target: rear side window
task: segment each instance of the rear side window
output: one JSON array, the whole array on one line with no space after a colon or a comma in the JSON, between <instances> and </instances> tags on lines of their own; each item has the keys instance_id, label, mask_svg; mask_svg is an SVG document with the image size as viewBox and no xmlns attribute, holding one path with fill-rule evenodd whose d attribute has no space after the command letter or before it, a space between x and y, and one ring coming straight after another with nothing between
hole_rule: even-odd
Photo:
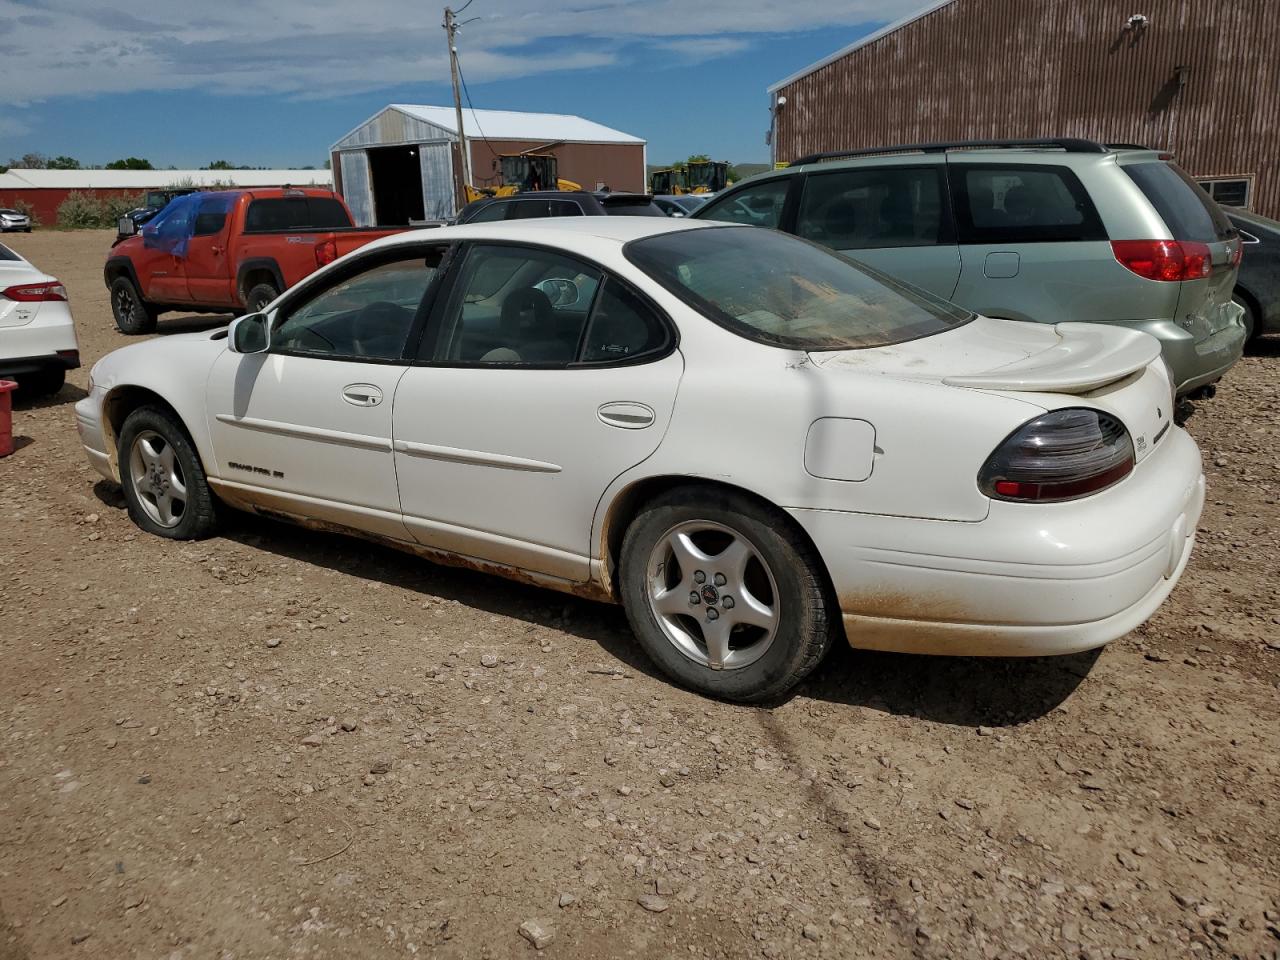
<instances>
[{"instance_id":1,"label":"rear side window","mask_svg":"<svg viewBox=\"0 0 1280 960\"><path fill-rule=\"evenodd\" d=\"M1131 178L1164 221L1173 235L1173 239L1209 243L1231 239L1235 236L1235 229L1216 203L1177 165L1161 161L1150 161L1124 165L1122 169Z\"/></svg>"},{"instance_id":2,"label":"rear side window","mask_svg":"<svg viewBox=\"0 0 1280 960\"><path fill-rule=\"evenodd\" d=\"M1076 175L1067 167L1021 165L1009 166L954 163L950 169L960 243L983 244L1051 242L1104 240L1108 237L1090 197Z\"/></svg>"},{"instance_id":3,"label":"rear side window","mask_svg":"<svg viewBox=\"0 0 1280 960\"><path fill-rule=\"evenodd\" d=\"M595 301L580 359L584 363L621 361L663 350L668 344L669 336L666 326L639 297L616 280L609 279Z\"/></svg>"},{"instance_id":4,"label":"rear side window","mask_svg":"<svg viewBox=\"0 0 1280 960\"><path fill-rule=\"evenodd\" d=\"M256 232L302 230L324 230L350 227L351 223L341 203L334 198L320 197L284 197L252 200L246 216L245 232Z\"/></svg>"},{"instance_id":5,"label":"rear side window","mask_svg":"<svg viewBox=\"0 0 1280 960\"><path fill-rule=\"evenodd\" d=\"M892 168L878 167L812 175L806 179L796 230L799 236L838 250L896 247L928 246L951 239L945 235L939 167Z\"/></svg>"},{"instance_id":6,"label":"rear side window","mask_svg":"<svg viewBox=\"0 0 1280 960\"><path fill-rule=\"evenodd\" d=\"M780 178L755 184L711 202L697 212L698 218L719 221L777 228L781 222L790 184L790 178Z\"/></svg>"},{"instance_id":7,"label":"rear side window","mask_svg":"<svg viewBox=\"0 0 1280 960\"><path fill-rule=\"evenodd\" d=\"M548 204L549 216L553 217L574 216L580 216L584 215L581 206L576 201L568 200L549 200Z\"/></svg>"},{"instance_id":8,"label":"rear side window","mask_svg":"<svg viewBox=\"0 0 1280 960\"><path fill-rule=\"evenodd\" d=\"M665 217L666 215L656 204L648 200L620 200L612 201L606 197L602 202L603 209L607 215L620 216L650 216Z\"/></svg>"}]
</instances>

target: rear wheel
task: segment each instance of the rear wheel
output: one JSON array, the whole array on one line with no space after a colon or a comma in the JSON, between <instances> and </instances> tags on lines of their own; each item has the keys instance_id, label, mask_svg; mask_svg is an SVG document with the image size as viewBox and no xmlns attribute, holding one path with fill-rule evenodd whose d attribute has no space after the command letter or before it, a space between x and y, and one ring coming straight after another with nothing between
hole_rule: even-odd
<instances>
[{"instance_id":1,"label":"rear wheel","mask_svg":"<svg viewBox=\"0 0 1280 960\"><path fill-rule=\"evenodd\" d=\"M833 643L832 608L824 572L814 550L785 515L735 492L685 488L669 492L645 507L626 532L622 549L620 584L624 607L641 645L660 668L678 682L697 691L730 700L749 702L773 699L788 692L815 668Z\"/></svg>"},{"instance_id":2,"label":"rear wheel","mask_svg":"<svg viewBox=\"0 0 1280 960\"><path fill-rule=\"evenodd\" d=\"M253 286L246 295L245 300L246 309L250 313L260 313L273 301L280 295L275 286L269 283L261 283Z\"/></svg>"},{"instance_id":3,"label":"rear wheel","mask_svg":"<svg viewBox=\"0 0 1280 960\"><path fill-rule=\"evenodd\" d=\"M52 369L18 376L19 387L23 395L27 397L40 397L54 395L61 390L65 382L66 373L64 369Z\"/></svg>"},{"instance_id":4,"label":"rear wheel","mask_svg":"<svg viewBox=\"0 0 1280 960\"><path fill-rule=\"evenodd\" d=\"M131 519L142 529L158 536L180 540L198 539L210 535L216 526L214 499L198 456L184 428L172 413L162 408L147 406L136 410L127 417L120 433L118 452L122 484Z\"/></svg>"},{"instance_id":5,"label":"rear wheel","mask_svg":"<svg viewBox=\"0 0 1280 960\"><path fill-rule=\"evenodd\" d=\"M143 299L132 280L127 276L120 276L113 281L110 290L113 315L118 329L123 333L130 335L140 335L154 332L157 324L158 311Z\"/></svg>"}]
</instances>

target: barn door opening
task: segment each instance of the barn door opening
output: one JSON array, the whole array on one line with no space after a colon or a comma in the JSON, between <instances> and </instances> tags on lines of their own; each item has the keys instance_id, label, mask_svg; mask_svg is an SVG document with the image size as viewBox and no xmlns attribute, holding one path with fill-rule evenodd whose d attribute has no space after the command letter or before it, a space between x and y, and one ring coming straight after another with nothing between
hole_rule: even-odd
<instances>
[{"instance_id":1,"label":"barn door opening","mask_svg":"<svg viewBox=\"0 0 1280 960\"><path fill-rule=\"evenodd\" d=\"M423 188L417 146L401 146L369 149L368 154L377 224L381 226L408 226L411 222L424 220Z\"/></svg>"}]
</instances>

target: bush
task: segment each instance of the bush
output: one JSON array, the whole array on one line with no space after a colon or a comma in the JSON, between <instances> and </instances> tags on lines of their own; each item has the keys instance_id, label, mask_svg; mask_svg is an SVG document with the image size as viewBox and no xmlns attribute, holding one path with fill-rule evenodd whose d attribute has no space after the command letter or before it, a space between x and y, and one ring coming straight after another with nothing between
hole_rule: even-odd
<instances>
[{"instance_id":1,"label":"bush","mask_svg":"<svg viewBox=\"0 0 1280 960\"><path fill-rule=\"evenodd\" d=\"M35 227L43 225L34 208L31 204L24 200L19 199L13 204L13 208L19 212L25 214L29 218L31 226Z\"/></svg>"},{"instance_id":2,"label":"bush","mask_svg":"<svg viewBox=\"0 0 1280 960\"><path fill-rule=\"evenodd\" d=\"M93 229L114 228L119 217L128 211L142 204L145 195L112 196L101 199L89 194L73 190L64 200L58 209L57 219L59 227L73 229Z\"/></svg>"},{"instance_id":3,"label":"bush","mask_svg":"<svg viewBox=\"0 0 1280 960\"><path fill-rule=\"evenodd\" d=\"M73 190L58 207L57 222L60 227L75 229L99 228L103 226L104 213L103 204L93 195Z\"/></svg>"}]
</instances>

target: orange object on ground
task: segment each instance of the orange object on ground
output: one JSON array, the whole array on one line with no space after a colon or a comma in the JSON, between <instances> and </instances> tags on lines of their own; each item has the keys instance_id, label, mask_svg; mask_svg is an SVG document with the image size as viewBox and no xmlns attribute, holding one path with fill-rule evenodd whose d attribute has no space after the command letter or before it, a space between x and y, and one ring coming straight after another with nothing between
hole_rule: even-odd
<instances>
[{"instance_id":1,"label":"orange object on ground","mask_svg":"<svg viewBox=\"0 0 1280 960\"><path fill-rule=\"evenodd\" d=\"M11 395L18 385L12 381L0 379L0 458L13 453Z\"/></svg>"}]
</instances>

